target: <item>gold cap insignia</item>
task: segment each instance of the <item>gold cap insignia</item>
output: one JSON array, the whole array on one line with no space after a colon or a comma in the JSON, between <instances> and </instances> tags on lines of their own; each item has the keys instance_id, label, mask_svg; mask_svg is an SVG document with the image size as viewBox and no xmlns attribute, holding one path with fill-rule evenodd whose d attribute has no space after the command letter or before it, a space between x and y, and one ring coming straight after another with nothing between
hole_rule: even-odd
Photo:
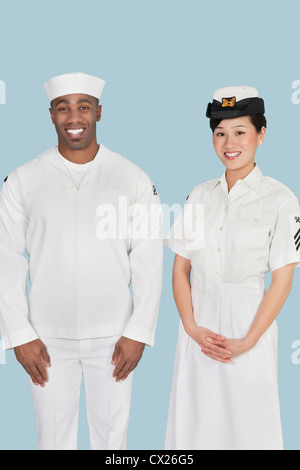
<instances>
[{"instance_id":1,"label":"gold cap insignia","mask_svg":"<svg viewBox=\"0 0 300 470\"><path fill-rule=\"evenodd\" d=\"M234 107L236 102L236 97L232 97L230 98L223 98L222 101L222 107Z\"/></svg>"}]
</instances>

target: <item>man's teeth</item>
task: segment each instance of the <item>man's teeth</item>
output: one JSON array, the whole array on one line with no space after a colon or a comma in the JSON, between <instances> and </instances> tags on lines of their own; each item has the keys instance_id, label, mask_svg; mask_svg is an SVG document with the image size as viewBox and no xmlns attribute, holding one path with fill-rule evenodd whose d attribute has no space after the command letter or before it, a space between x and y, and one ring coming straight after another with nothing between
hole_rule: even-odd
<instances>
[{"instance_id":1,"label":"man's teeth","mask_svg":"<svg viewBox=\"0 0 300 470\"><path fill-rule=\"evenodd\" d=\"M83 130L82 128L78 129L67 129L67 133L69 133L73 135L76 135L84 131Z\"/></svg>"}]
</instances>

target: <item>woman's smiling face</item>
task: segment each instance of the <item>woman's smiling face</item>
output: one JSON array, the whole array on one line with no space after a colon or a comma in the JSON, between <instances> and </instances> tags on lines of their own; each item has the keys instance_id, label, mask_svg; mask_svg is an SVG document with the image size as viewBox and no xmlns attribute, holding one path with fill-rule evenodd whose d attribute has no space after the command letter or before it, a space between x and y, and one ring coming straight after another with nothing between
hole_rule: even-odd
<instances>
[{"instance_id":1,"label":"woman's smiling face","mask_svg":"<svg viewBox=\"0 0 300 470\"><path fill-rule=\"evenodd\" d=\"M254 161L257 148L264 140L266 130L264 126L259 133L247 115L242 117L222 120L215 129L213 133L213 143L216 153L227 170L241 170L250 171L254 166Z\"/></svg>"}]
</instances>

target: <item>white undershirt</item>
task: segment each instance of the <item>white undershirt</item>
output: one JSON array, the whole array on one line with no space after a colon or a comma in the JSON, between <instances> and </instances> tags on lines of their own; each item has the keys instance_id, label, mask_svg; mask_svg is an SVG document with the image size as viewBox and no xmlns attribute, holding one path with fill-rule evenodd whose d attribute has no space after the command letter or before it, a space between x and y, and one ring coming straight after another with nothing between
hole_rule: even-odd
<instances>
[{"instance_id":1,"label":"white undershirt","mask_svg":"<svg viewBox=\"0 0 300 470\"><path fill-rule=\"evenodd\" d=\"M85 174L86 173L93 162L93 160L90 161L86 163L82 164L75 163L68 160L60 154L59 154L64 164L67 168L75 182L78 187L79 187L82 180Z\"/></svg>"}]
</instances>

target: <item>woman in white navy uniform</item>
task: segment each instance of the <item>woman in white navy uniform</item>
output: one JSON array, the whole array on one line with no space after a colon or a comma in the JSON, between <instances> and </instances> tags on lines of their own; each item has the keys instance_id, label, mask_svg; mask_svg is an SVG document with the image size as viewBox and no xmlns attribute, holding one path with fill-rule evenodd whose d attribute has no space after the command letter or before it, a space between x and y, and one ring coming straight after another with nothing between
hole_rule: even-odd
<instances>
[{"instance_id":1,"label":"woman in white navy uniform","mask_svg":"<svg viewBox=\"0 0 300 470\"><path fill-rule=\"evenodd\" d=\"M212 103L208 103L207 112L213 134L213 142L216 153L226 168L222 177L196 186L189 195L182 213L164 242L176 253L173 270L173 288L175 301L181 318L174 367L165 445L165 449L238 450L283 449L277 374L277 331L276 318L290 293L295 266L300 266L300 213L297 198L286 186L272 178L263 176L255 161L257 147L263 143L266 131L266 121L264 115L264 102L253 87L230 87L215 90ZM269 271L273 271L270 286L266 292L264 276ZM203 225L203 237L200 232Z\"/></svg>"}]
</instances>

